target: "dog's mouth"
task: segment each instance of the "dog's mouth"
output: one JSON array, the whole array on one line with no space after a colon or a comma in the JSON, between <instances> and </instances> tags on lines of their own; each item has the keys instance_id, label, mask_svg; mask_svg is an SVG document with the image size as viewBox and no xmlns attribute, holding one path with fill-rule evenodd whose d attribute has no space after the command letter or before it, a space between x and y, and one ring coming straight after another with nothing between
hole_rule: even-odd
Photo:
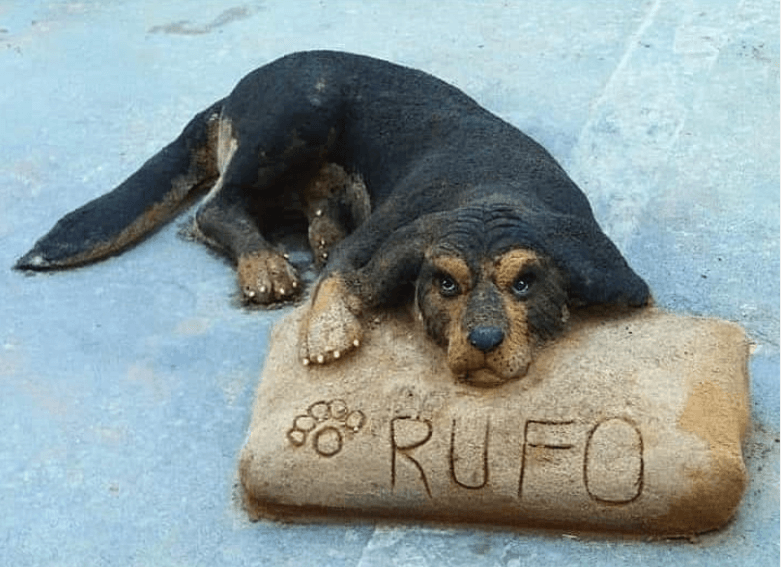
<instances>
[{"instance_id":1,"label":"dog's mouth","mask_svg":"<svg viewBox=\"0 0 781 567\"><path fill-rule=\"evenodd\" d=\"M527 376L533 360L533 355L528 344L519 344L513 345L507 344L502 348L494 349L487 353L474 348L458 349L448 348L448 366L455 377L463 384L479 387L494 387L522 379Z\"/></svg>"},{"instance_id":2,"label":"dog's mouth","mask_svg":"<svg viewBox=\"0 0 781 567\"><path fill-rule=\"evenodd\" d=\"M488 366L470 369L458 375L458 380L467 385L484 388L498 387L512 381L519 380L525 377L529 368L529 364L519 372L515 373L511 376L506 376L497 372Z\"/></svg>"},{"instance_id":3,"label":"dog's mouth","mask_svg":"<svg viewBox=\"0 0 781 567\"><path fill-rule=\"evenodd\" d=\"M490 388L499 386L505 384L508 380L500 376L487 368L482 368L484 369L473 370L459 377L459 380L463 383L472 386L486 388Z\"/></svg>"}]
</instances>

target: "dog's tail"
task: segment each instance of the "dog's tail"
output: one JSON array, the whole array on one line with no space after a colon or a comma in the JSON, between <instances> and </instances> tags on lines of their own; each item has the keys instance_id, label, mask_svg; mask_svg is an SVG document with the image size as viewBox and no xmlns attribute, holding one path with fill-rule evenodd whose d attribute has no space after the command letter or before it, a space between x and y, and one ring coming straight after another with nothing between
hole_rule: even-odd
<instances>
[{"instance_id":1,"label":"dog's tail","mask_svg":"<svg viewBox=\"0 0 781 567\"><path fill-rule=\"evenodd\" d=\"M209 187L217 180L216 140L222 100L194 117L175 140L150 159L137 171L112 191L67 214L23 256L18 260L14 267L23 270L51 270L68 268L99 260L120 252L138 242L172 218L202 190Z\"/></svg>"}]
</instances>

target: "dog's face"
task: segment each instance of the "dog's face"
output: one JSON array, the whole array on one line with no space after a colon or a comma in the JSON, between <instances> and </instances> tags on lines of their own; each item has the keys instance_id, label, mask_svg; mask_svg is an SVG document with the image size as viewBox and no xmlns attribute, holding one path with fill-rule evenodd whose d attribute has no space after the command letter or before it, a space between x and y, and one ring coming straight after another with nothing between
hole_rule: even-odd
<instances>
[{"instance_id":1,"label":"dog's face","mask_svg":"<svg viewBox=\"0 0 781 567\"><path fill-rule=\"evenodd\" d=\"M446 350L448 364L455 376L471 384L487 386L498 385L525 375L532 360L535 346L561 332L568 315L566 304L567 296L564 276L549 259L528 249L515 247L499 253L478 255L453 246L439 245L427 250L417 282L416 302L419 315L430 337Z\"/></svg>"}]
</instances>

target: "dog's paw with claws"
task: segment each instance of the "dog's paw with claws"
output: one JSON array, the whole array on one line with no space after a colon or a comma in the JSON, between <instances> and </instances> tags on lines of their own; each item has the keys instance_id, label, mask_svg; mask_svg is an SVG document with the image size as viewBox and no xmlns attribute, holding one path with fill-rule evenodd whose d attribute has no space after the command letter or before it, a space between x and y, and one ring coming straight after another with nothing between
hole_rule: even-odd
<instances>
[{"instance_id":1,"label":"dog's paw with claws","mask_svg":"<svg viewBox=\"0 0 781 567\"><path fill-rule=\"evenodd\" d=\"M309 225L308 234L311 248L313 252L315 265L319 269L323 267L327 261L331 250L337 244L346 237L347 231L336 220L322 213L322 210L318 210Z\"/></svg>"},{"instance_id":2,"label":"dog's paw with claws","mask_svg":"<svg viewBox=\"0 0 781 567\"><path fill-rule=\"evenodd\" d=\"M361 305L359 299L348 292L344 283L340 278L332 276L323 280L314 293L311 305L302 323L302 330L300 344L300 359L304 365L315 364L325 364L340 359L346 354L360 346L363 335L362 325L359 319Z\"/></svg>"},{"instance_id":3,"label":"dog's paw with claws","mask_svg":"<svg viewBox=\"0 0 781 567\"><path fill-rule=\"evenodd\" d=\"M267 304L291 299L299 292L301 285L294 268L280 252L263 250L240 256L238 263L238 270L239 285L244 301L248 303Z\"/></svg>"}]
</instances>

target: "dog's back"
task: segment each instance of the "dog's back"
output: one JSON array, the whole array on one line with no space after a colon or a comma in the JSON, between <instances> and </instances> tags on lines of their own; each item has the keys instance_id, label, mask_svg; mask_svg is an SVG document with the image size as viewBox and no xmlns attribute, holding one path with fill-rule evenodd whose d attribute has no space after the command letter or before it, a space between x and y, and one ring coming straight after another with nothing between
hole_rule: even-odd
<instances>
[{"instance_id":1,"label":"dog's back","mask_svg":"<svg viewBox=\"0 0 781 567\"><path fill-rule=\"evenodd\" d=\"M647 293L594 220L588 200L546 150L517 129L487 111L460 90L423 72L364 56L326 51L295 53L258 68L240 81L230 95L196 116L176 140L153 157L116 189L66 216L17 263L16 268L38 270L64 268L103 258L126 249L171 217L200 189L212 188L196 217L204 236L224 248L236 261L267 246L262 239L262 221L247 214L249 198L262 201L279 188L275 181L291 171L329 160L360 176L367 187L376 226L377 242L367 240L350 262L365 261L381 238L418 217L443 211L507 208L519 211L521 228L513 236L518 244L543 251L570 273L573 292L588 301L609 302L625 293L621 278L630 278L636 291L629 302L641 301ZM288 293L296 278L292 272L281 285Z\"/></svg>"}]
</instances>

